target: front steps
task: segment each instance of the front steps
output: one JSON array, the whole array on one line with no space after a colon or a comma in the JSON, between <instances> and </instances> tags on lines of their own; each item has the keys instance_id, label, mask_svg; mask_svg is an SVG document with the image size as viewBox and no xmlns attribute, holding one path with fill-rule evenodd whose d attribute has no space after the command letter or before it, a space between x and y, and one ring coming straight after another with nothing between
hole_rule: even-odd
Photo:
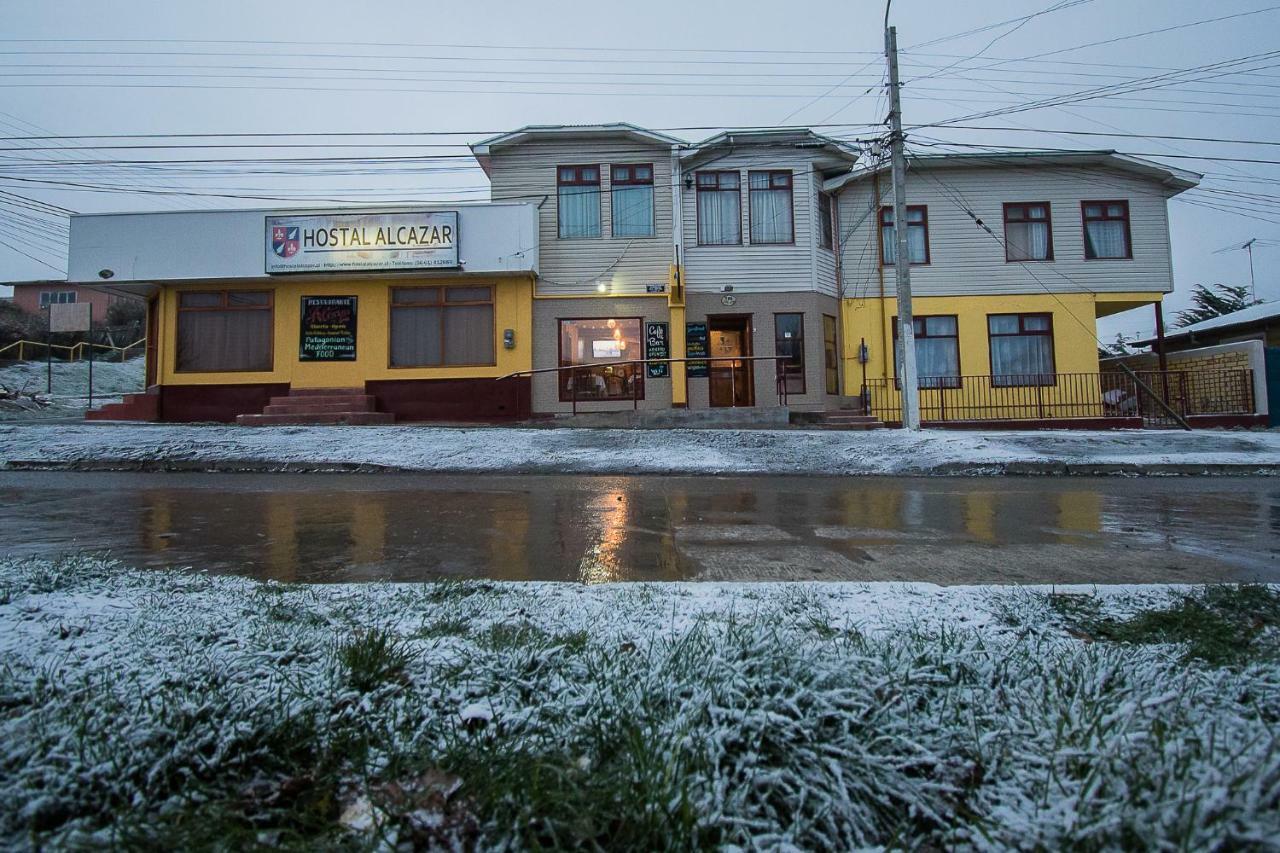
<instances>
[{"instance_id":1,"label":"front steps","mask_svg":"<svg viewBox=\"0 0 1280 853\"><path fill-rule=\"evenodd\" d=\"M818 428L854 430L868 430L884 428L884 423L876 417L843 410L817 413L811 425Z\"/></svg>"},{"instance_id":2,"label":"front steps","mask_svg":"<svg viewBox=\"0 0 1280 853\"><path fill-rule=\"evenodd\" d=\"M236 417L237 424L247 426L344 424L349 425L377 425L394 423L394 413L376 411L376 399L361 389L290 389L289 395L282 397L272 397L261 414L241 414Z\"/></svg>"},{"instance_id":3,"label":"front steps","mask_svg":"<svg viewBox=\"0 0 1280 853\"><path fill-rule=\"evenodd\" d=\"M98 409L85 411L85 419L93 421L155 421L159 419L159 410L160 396L155 390L142 393L126 394L121 402L108 404Z\"/></svg>"}]
</instances>

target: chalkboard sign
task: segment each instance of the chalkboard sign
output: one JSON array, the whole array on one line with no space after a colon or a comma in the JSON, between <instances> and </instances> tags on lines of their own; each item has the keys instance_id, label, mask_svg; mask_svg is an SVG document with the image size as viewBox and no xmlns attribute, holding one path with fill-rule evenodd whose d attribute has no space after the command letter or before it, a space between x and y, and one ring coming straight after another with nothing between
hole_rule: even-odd
<instances>
[{"instance_id":1,"label":"chalkboard sign","mask_svg":"<svg viewBox=\"0 0 1280 853\"><path fill-rule=\"evenodd\" d=\"M708 328L706 323L686 323L686 358L705 357L709 355ZM707 361L689 361L686 366L686 375L691 378L706 378L709 374Z\"/></svg>"},{"instance_id":2,"label":"chalkboard sign","mask_svg":"<svg viewBox=\"0 0 1280 853\"><path fill-rule=\"evenodd\" d=\"M670 355L668 324L664 322L647 322L646 327L646 359L669 359ZM649 378L666 378L670 376L669 363L646 364L646 373Z\"/></svg>"},{"instance_id":3,"label":"chalkboard sign","mask_svg":"<svg viewBox=\"0 0 1280 853\"><path fill-rule=\"evenodd\" d=\"M356 361L357 319L357 296L332 296L320 297L302 296L299 360L304 362L325 361Z\"/></svg>"}]
</instances>

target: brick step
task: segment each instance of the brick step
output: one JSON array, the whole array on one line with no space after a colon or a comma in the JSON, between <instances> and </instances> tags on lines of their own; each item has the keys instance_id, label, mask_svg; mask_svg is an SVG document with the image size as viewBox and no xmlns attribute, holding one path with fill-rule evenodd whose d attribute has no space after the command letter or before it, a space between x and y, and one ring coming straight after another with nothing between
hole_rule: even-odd
<instances>
[{"instance_id":1,"label":"brick step","mask_svg":"<svg viewBox=\"0 0 1280 853\"><path fill-rule=\"evenodd\" d=\"M329 424L362 425L392 424L395 417L393 413L365 411L349 412L300 413L296 414L239 414L236 419L237 424L247 426L300 425L324 425Z\"/></svg>"},{"instance_id":2,"label":"brick step","mask_svg":"<svg viewBox=\"0 0 1280 853\"><path fill-rule=\"evenodd\" d=\"M122 402L108 404L98 409L86 411L84 419L93 421L114 420L145 421L157 420L159 416L159 395L146 393L125 394Z\"/></svg>"},{"instance_id":3,"label":"brick step","mask_svg":"<svg viewBox=\"0 0 1280 853\"><path fill-rule=\"evenodd\" d=\"M365 394L365 389L361 387L355 388L290 388L289 395L294 397L329 396L342 397L357 396L361 396Z\"/></svg>"},{"instance_id":4,"label":"brick step","mask_svg":"<svg viewBox=\"0 0 1280 853\"><path fill-rule=\"evenodd\" d=\"M286 406L301 405L305 406L322 405L335 405L344 406L347 411L372 411L375 407L375 398L371 395L362 394L282 396L271 397L268 406Z\"/></svg>"},{"instance_id":5,"label":"brick step","mask_svg":"<svg viewBox=\"0 0 1280 853\"><path fill-rule=\"evenodd\" d=\"M310 414L375 412L374 401L370 397L367 401L353 402L334 402L316 403L295 401L286 403L272 403L263 408L263 414ZM311 399L326 400L331 398L301 398L305 400Z\"/></svg>"}]
</instances>

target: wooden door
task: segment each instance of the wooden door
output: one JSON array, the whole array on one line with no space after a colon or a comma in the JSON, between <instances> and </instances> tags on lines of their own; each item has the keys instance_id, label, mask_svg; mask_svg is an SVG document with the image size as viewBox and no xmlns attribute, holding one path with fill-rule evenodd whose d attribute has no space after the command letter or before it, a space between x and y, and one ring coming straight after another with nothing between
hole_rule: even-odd
<instances>
[{"instance_id":1,"label":"wooden door","mask_svg":"<svg viewBox=\"0 0 1280 853\"><path fill-rule=\"evenodd\" d=\"M734 359L709 362L709 383L710 403L711 407L749 407L754 405L754 390L752 363L744 358L751 355L751 347L749 318L709 318L709 354L718 359Z\"/></svg>"}]
</instances>

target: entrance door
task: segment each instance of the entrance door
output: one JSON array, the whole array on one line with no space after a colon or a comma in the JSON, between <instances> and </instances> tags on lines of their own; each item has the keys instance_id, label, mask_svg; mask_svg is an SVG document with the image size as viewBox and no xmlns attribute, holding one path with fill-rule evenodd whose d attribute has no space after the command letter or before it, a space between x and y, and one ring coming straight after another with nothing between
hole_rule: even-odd
<instances>
[{"instance_id":1,"label":"entrance door","mask_svg":"<svg viewBox=\"0 0 1280 853\"><path fill-rule=\"evenodd\" d=\"M708 317L709 344L710 354L715 359L733 359L709 362L709 383L710 405L714 407L749 407L754 405L754 388L752 362L744 359L752 354L749 315Z\"/></svg>"}]
</instances>

